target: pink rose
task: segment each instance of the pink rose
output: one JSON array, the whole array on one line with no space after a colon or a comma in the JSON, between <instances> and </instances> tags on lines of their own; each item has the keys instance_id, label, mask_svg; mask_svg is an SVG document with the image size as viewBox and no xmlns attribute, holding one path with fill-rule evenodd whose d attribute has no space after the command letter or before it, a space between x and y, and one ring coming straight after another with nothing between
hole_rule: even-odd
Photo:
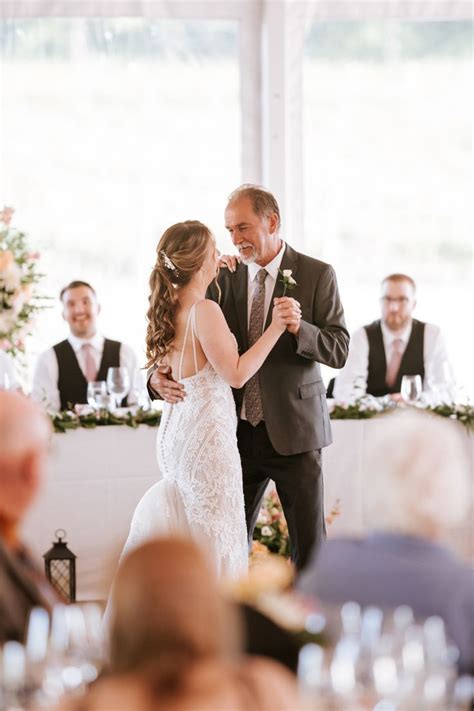
<instances>
[{"instance_id":1,"label":"pink rose","mask_svg":"<svg viewBox=\"0 0 474 711\"><path fill-rule=\"evenodd\" d=\"M14 209L10 207L5 206L1 212L0 213L0 221L4 223L5 225L9 225L11 221L14 211Z\"/></svg>"}]
</instances>

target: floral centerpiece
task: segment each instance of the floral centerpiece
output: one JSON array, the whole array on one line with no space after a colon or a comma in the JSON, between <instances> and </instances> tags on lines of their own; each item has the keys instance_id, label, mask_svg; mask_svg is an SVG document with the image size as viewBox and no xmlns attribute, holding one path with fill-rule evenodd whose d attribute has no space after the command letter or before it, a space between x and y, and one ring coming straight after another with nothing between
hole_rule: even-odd
<instances>
[{"instance_id":1,"label":"floral centerpiece","mask_svg":"<svg viewBox=\"0 0 474 711\"><path fill-rule=\"evenodd\" d=\"M8 352L14 357L20 353L24 353L24 340L29 331L34 316L46 306L40 302L46 298L39 295L36 290L36 286L43 275L38 272L39 252L29 251L26 234L10 226L14 210L6 206L0 213L0 348Z\"/></svg>"},{"instance_id":2,"label":"floral centerpiece","mask_svg":"<svg viewBox=\"0 0 474 711\"><path fill-rule=\"evenodd\" d=\"M254 534L254 540L255 552L262 550L260 546L264 546L268 551L288 557L290 554L290 548L287 523L284 516L279 498L275 490L265 497L265 498L256 523Z\"/></svg>"},{"instance_id":3,"label":"floral centerpiece","mask_svg":"<svg viewBox=\"0 0 474 711\"><path fill-rule=\"evenodd\" d=\"M290 544L287 524L277 492L273 489L264 499L262 504L254 531L252 553L252 561L257 562L267 557L268 553L274 553L286 557L290 557ZM330 526L333 522L341 513L341 503L340 499L336 499L330 511L325 518L326 525Z\"/></svg>"}]
</instances>

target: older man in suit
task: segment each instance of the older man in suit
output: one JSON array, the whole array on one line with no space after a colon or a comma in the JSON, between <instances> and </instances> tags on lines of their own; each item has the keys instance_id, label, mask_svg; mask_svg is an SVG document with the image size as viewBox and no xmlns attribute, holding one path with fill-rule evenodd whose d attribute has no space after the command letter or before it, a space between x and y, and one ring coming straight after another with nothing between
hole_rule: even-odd
<instances>
[{"instance_id":1,"label":"older man in suit","mask_svg":"<svg viewBox=\"0 0 474 711\"><path fill-rule=\"evenodd\" d=\"M226 227L239 254L240 262L229 262L229 268L220 270L219 289L212 287L210 297L219 302L229 326L236 338L241 353L254 343L271 319L270 305L275 297L285 304L290 323L258 373L240 390L234 392L239 419L238 440L243 470L243 482L249 538L251 542L262 498L269 480L274 480L287 520L292 548L292 557L298 569L304 566L313 547L320 544L324 536L323 486L320 449L331 443L331 431L319 363L341 369L348 354L349 335L346 328L334 270L330 265L297 252L284 242L280 235L280 213L277 201L272 194L257 185L243 185L231 194L225 212ZM184 387L158 369L150 378L150 387L170 403L184 397ZM285 296L284 270L293 281L293 297Z\"/></svg>"},{"instance_id":2,"label":"older man in suit","mask_svg":"<svg viewBox=\"0 0 474 711\"><path fill-rule=\"evenodd\" d=\"M47 451L51 429L49 421L37 405L20 394L1 391L0 396L0 643L9 640L23 641L30 610L37 605L48 608L56 601L56 596L41 572L31 558L21 540L21 524L39 489L45 474Z\"/></svg>"}]
</instances>

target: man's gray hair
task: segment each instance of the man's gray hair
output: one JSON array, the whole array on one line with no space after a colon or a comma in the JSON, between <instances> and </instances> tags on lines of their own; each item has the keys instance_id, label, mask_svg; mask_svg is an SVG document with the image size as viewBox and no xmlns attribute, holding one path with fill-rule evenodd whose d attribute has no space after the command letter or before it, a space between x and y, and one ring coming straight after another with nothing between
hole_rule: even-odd
<instances>
[{"instance_id":1,"label":"man's gray hair","mask_svg":"<svg viewBox=\"0 0 474 711\"><path fill-rule=\"evenodd\" d=\"M363 472L366 521L370 528L413 535L429 537L430 531L446 531L460 523L465 515L469 505L469 461L467 449L468 439L461 425L438 415L406 410L385 415L370 423Z\"/></svg>"},{"instance_id":2,"label":"man's gray hair","mask_svg":"<svg viewBox=\"0 0 474 711\"><path fill-rule=\"evenodd\" d=\"M228 196L228 205L242 198L248 198L251 202L253 210L258 217L264 217L268 218L271 214L276 214L278 219L277 230L281 228L281 221L279 205L274 195L260 186L247 183L241 185Z\"/></svg>"}]
</instances>

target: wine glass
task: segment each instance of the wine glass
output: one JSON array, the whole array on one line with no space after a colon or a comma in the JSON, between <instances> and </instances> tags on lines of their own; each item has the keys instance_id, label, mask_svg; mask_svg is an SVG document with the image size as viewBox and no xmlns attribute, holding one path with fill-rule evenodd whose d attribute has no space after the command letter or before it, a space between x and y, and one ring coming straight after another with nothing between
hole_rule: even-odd
<instances>
[{"instance_id":1,"label":"wine glass","mask_svg":"<svg viewBox=\"0 0 474 711\"><path fill-rule=\"evenodd\" d=\"M96 409L99 409L106 406L107 402L107 387L105 381L92 381L88 383L87 390L87 396L88 404Z\"/></svg>"},{"instance_id":2,"label":"wine glass","mask_svg":"<svg viewBox=\"0 0 474 711\"><path fill-rule=\"evenodd\" d=\"M130 377L127 368L123 367L112 367L108 369L107 376L107 389L109 393L115 400L115 408L118 409L124 397L128 394L130 387Z\"/></svg>"},{"instance_id":3,"label":"wine glass","mask_svg":"<svg viewBox=\"0 0 474 711\"><path fill-rule=\"evenodd\" d=\"M422 391L422 381L420 375L403 375L401 383L401 394L404 401L409 404L414 404L420 398Z\"/></svg>"}]
</instances>

